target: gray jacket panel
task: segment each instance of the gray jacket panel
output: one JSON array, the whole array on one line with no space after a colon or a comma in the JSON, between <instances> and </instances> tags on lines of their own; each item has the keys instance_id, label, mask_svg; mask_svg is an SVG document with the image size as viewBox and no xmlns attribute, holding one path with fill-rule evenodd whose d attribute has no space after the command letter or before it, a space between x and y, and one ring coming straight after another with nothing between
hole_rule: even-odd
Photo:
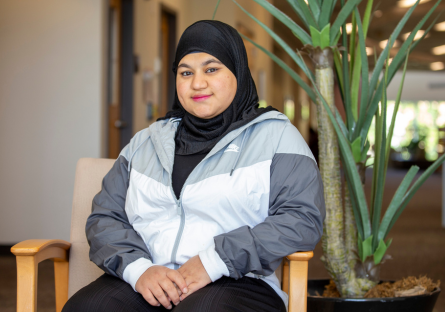
<instances>
[{"instance_id":1,"label":"gray jacket panel","mask_svg":"<svg viewBox=\"0 0 445 312\"><path fill-rule=\"evenodd\" d=\"M142 257L152 260L152 258L142 238L138 235L129 222L125 210L126 195L129 182L127 172L128 161L124 156L120 156L116 161L111 169L104 178L102 184L102 190L94 197L92 205L92 214L87 218L86 229L87 239L90 246L89 259L107 273L122 279L124 270L127 265Z\"/></svg>"},{"instance_id":2,"label":"gray jacket panel","mask_svg":"<svg viewBox=\"0 0 445 312\"><path fill-rule=\"evenodd\" d=\"M264 221L253 228L244 226L227 233L215 237L215 249L228 268L232 278L238 279L250 272L255 274L267 276L273 273L279 265L283 257L297 251L308 251L313 250L320 239L323 231L323 221L325 217L325 206L323 196L323 187L319 171L314 160L306 156L294 154L279 154L274 155L270 170L271 180L269 216Z\"/></svg>"}]
</instances>

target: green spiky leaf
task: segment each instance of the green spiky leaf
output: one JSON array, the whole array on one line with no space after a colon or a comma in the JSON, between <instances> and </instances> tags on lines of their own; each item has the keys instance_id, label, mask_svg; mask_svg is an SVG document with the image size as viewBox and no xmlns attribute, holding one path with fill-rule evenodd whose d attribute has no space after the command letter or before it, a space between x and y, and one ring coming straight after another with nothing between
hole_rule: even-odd
<instances>
[{"instance_id":1,"label":"green spiky leaf","mask_svg":"<svg viewBox=\"0 0 445 312\"><path fill-rule=\"evenodd\" d=\"M266 54L282 68L294 79L296 83L302 87L306 92L311 100L316 103L316 95L307 83L291 68L283 61L275 55L260 45L244 35L240 33L239 33L244 39L250 42L255 46Z\"/></svg>"},{"instance_id":2,"label":"green spiky leaf","mask_svg":"<svg viewBox=\"0 0 445 312\"><path fill-rule=\"evenodd\" d=\"M269 2L265 0L253 0L267 10L271 14L291 30L296 37L305 45L307 44L311 44L312 40L308 33L304 30L289 17Z\"/></svg>"},{"instance_id":3,"label":"green spiky leaf","mask_svg":"<svg viewBox=\"0 0 445 312\"><path fill-rule=\"evenodd\" d=\"M321 8L320 15L318 23L321 26L319 27L323 27L330 22L332 13L332 7L335 6L336 0L330 0L328 1L323 1Z\"/></svg>"},{"instance_id":4,"label":"green spiky leaf","mask_svg":"<svg viewBox=\"0 0 445 312\"><path fill-rule=\"evenodd\" d=\"M313 73L309 70L305 64L303 59L299 58L292 48L286 43L273 31L267 26L256 18L240 5L236 0L232 0L238 7L258 24L281 46L289 55L294 61L303 71L307 76L313 77Z\"/></svg>"},{"instance_id":5,"label":"green spiky leaf","mask_svg":"<svg viewBox=\"0 0 445 312\"><path fill-rule=\"evenodd\" d=\"M346 2L346 3L342 8L339 13L334 23L332 24L330 37L332 41L331 42L331 46L334 44L333 39L336 38L338 32L339 32L341 25L343 25L352 12L355 8L362 0L350 0Z\"/></svg>"},{"instance_id":6,"label":"green spiky leaf","mask_svg":"<svg viewBox=\"0 0 445 312\"><path fill-rule=\"evenodd\" d=\"M320 34L321 48L322 49L326 48L330 46L330 24L327 24L322 30Z\"/></svg>"},{"instance_id":7,"label":"green spiky leaf","mask_svg":"<svg viewBox=\"0 0 445 312\"><path fill-rule=\"evenodd\" d=\"M315 27L311 26L310 25L310 30L312 41L312 46L315 47L321 47L322 43L321 42L321 34Z\"/></svg>"},{"instance_id":8,"label":"green spiky leaf","mask_svg":"<svg viewBox=\"0 0 445 312\"><path fill-rule=\"evenodd\" d=\"M300 10L303 14L308 23L308 25L313 27L317 29L319 29L317 21L315 19L313 14L309 8L308 4L303 0L294 0L294 2L297 2L296 5L299 6Z\"/></svg>"},{"instance_id":9,"label":"green spiky leaf","mask_svg":"<svg viewBox=\"0 0 445 312\"><path fill-rule=\"evenodd\" d=\"M351 148L355 162L358 163L361 161L361 137L357 137L351 144Z\"/></svg>"},{"instance_id":10,"label":"green spiky leaf","mask_svg":"<svg viewBox=\"0 0 445 312\"><path fill-rule=\"evenodd\" d=\"M372 235L363 241L360 241L359 239L359 244L361 244L361 248L362 252L360 256L362 262L365 262L366 258L372 255L372 239L373 239Z\"/></svg>"},{"instance_id":11,"label":"green spiky leaf","mask_svg":"<svg viewBox=\"0 0 445 312\"><path fill-rule=\"evenodd\" d=\"M379 240L385 239L387 234L389 233L389 228L390 224L394 217L402 202L403 198L412 182L419 169L420 168L416 166L412 166L407 173L396 191L383 217L379 228L378 237Z\"/></svg>"},{"instance_id":12,"label":"green spiky leaf","mask_svg":"<svg viewBox=\"0 0 445 312\"><path fill-rule=\"evenodd\" d=\"M376 265L380 263L384 256L392 241L391 239L388 243L389 244L384 244L386 243L382 240L380 240L377 248L373 255L374 257L374 262Z\"/></svg>"}]
</instances>

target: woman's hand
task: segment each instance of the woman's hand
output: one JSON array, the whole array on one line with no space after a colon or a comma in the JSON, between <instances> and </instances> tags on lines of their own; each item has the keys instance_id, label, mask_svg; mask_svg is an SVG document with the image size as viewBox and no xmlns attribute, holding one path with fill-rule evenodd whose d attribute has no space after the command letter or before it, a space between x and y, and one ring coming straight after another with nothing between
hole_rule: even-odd
<instances>
[{"instance_id":1,"label":"woman's hand","mask_svg":"<svg viewBox=\"0 0 445 312\"><path fill-rule=\"evenodd\" d=\"M178 271L162 266L157 266L155 265L146 270L140 277L136 283L135 288L144 298L147 302L153 306L160 306L161 303L167 310L172 308L171 300L176 306L181 301L180 296L188 292L186 281Z\"/></svg>"},{"instance_id":2,"label":"woman's hand","mask_svg":"<svg viewBox=\"0 0 445 312\"><path fill-rule=\"evenodd\" d=\"M194 292L202 288L208 284L212 282L200 259L198 255L191 258L183 265L179 268L177 272L179 272L185 280L187 284L188 289L187 293L183 292L183 293L180 297L181 300L185 299L189 295Z\"/></svg>"}]
</instances>

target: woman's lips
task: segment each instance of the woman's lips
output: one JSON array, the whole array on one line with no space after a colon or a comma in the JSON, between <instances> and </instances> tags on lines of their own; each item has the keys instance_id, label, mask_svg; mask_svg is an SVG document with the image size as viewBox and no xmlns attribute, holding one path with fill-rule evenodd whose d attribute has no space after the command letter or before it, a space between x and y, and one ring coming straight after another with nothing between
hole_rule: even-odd
<instances>
[{"instance_id":1,"label":"woman's lips","mask_svg":"<svg viewBox=\"0 0 445 312\"><path fill-rule=\"evenodd\" d=\"M212 95L206 95L202 96L198 96L192 97L193 100L198 102L203 101L209 98Z\"/></svg>"}]
</instances>

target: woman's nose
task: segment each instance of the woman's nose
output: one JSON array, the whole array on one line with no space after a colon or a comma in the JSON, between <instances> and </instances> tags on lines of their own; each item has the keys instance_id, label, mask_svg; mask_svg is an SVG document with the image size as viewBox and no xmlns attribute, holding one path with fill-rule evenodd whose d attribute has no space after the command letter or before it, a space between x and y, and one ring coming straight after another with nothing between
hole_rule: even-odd
<instances>
[{"instance_id":1,"label":"woman's nose","mask_svg":"<svg viewBox=\"0 0 445 312\"><path fill-rule=\"evenodd\" d=\"M207 82L204 74L199 73L195 73L194 77L193 75L192 88L195 89L205 89L207 86Z\"/></svg>"}]
</instances>

